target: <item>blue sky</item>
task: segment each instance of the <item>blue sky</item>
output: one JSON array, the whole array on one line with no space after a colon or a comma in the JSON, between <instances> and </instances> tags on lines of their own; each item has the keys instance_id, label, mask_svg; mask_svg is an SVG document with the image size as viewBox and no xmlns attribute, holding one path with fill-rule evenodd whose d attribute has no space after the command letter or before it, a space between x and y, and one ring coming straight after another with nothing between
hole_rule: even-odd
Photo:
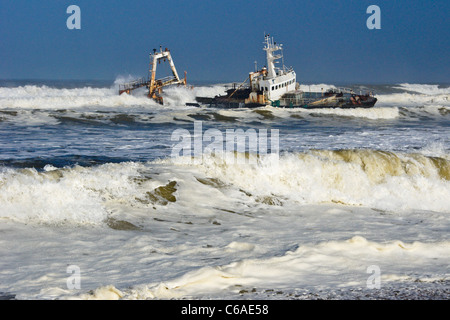
<instances>
[{"instance_id":1,"label":"blue sky","mask_svg":"<svg viewBox=\"0 0 450 320\"><path fill-rule=\"evenodd\" d=\"M450 82L450 1L386 0L327 0L227 1L121 0L0 0L0 79L98 79L113 80L119 76L147 76L148 53L161 45L170 49L179 73L188 72L188 81L243 81L254 68L254 60L261 67L266 63L262 48L264 33L272 34L277 42L284 45L285 65L294 67L299 82L354 83L391 83L408 82L413 83ZM68 5L77 4L81 10L81 30L69 30L66 25ZM365 12L369 5L378 5L381 10L381 30L369 30L365 24L370 15Z\"/></svg>"}]
</instances>

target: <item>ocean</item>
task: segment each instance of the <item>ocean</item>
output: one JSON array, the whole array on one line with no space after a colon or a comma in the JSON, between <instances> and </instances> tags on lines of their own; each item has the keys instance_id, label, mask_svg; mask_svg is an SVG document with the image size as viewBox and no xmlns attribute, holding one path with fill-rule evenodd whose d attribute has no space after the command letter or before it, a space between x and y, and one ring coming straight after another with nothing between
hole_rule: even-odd
<instances>
[{"instance_id":1,"label":"ocean","mask_svg":"<svg viewBox=\"0 0 450 320\"><path fill-rule=\"evenodd\" d=\"M231 299L241 300L336 299L448 299L450 295L450 84L432 84L346 85L356 92L373 91L378 101L373 109L285 109L269 107L253 109L219 109L185 106L197 96L223 95L226 84L199 84L192 87L174 87L165 89L163 106L147 98L143 90L118 96L118 85L128 79L120 77L115 82L83 81L1 81L0 91L0 298L25 300L78 299ZM227 144L219 138L237 131L256 134L260 148L254 153L249 144L243 149L219 149ZM332 84L301 85L304 90L319 91L337 87ZM205 147L214 141L215 152L205 152ZM200 141L200 149L195 149L195 141Z\"/></svg>"}]
</instances>

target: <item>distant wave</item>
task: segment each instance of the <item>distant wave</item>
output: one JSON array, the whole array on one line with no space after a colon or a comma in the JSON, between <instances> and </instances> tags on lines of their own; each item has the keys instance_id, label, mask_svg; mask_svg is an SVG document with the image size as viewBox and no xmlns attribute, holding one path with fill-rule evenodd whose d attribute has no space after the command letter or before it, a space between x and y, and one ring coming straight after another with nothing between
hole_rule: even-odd
<instances>
[{"instance_id":1,"label":"distant wave","mask_svg":"<svg viewBox=\"0 0 450 320\"><path fill-rule=\"evenodd\" d=\"M146 105L151 106L157 104L145 96L119 95L116 91L110 88L91 88L91 87L67 89L59 89L43 86L28 85L21 87L8 88L0 87L0 108L8 108L17 109L21 108L30 109L73 109L85 107L94 107L98 106L109 107L131 106L138 105Z\"/></svg>"},{"instance_id":2,"label":"distant wave","mask_svg":"<svg viewBox=\"0 0 450 320\"><path fill-rule=\"evenodd\" d=\"M118 95L118 84L128 80L126 77L118 77L111 87L99 88L87 87L67 88L56 88L45 85L29 85L14 87L0 87L0 121L6 121L20 126L25 125L58 124L73 119L73 123L89 121L107 123L116 121L117 117L131 115L132 121L127 123L174 123L199 120L214 121L269 122L274 121L278 118L300 118L310 116L328 116L349 117L373 120L385 120L411 117L416 118L423 115L441 117L450 114L450 88L443 88L436 85L402 84L393 86L397 91L393 93L382 93L376 94L378 101L374 108L364 109L360 108L350 109L286 109L270 107L255 109L241 109L227 110L186 106L186 103L195 101L195 97L202 96L212 97L223 94L225 90L225 84L207 85L192 87L170 87L164 90L164 105L160 105L151 99L147 98L145 88L140 89L130 95L126 94ZM318 91L337 87L327 84L317 84L313 85L301 85L302 90L308 90ZM116 113L108 114L104 111Z\"/></svg>"},{"instance_id":3,"label":"distant wave","mask_svg":"<svg viewBox=\"0 0 450 320\"><path fill-rule=\"evenodd\" d=\"M441 86L437 84L415 84L403 83L393 87L395 88L402 89L408 91L416 92L429 95L449 95L450 93L450 86L443 87L439 87Z\"/></svg>"}]
</instances>

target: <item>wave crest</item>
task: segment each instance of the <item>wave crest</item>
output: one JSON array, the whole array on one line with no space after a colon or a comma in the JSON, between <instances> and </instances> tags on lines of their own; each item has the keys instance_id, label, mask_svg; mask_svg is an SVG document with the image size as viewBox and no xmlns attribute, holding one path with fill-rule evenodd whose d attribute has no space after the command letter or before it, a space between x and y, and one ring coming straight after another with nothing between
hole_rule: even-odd
<instances>
[{"instance_id":1,"label":"wave crest","mask_svg":"<svg viewBox=\"0 0 450 320\"><path fill-rule=\"evenodd\" d=\"M216 212L223 204L231 212L239 212L243 205L257 208L261 206L294 208L296 210L302 205L330 204L334 203L392 211L407 210L426 210L440 212L450 212L450 160L446 158L371 150L312 150L304 153L292 153L281 155L278 159L272 155L258 159L257 163L246 164L227 161L216 156L206 156L201 163L193 164L166 159L145 163L132 162L112 163L89 167L78 166L63 168L45 167L43 172L32 169L3 169L0 173L0 217L26 222L33 221L48 223L74 223L115 226L118 220L123 228L134 225L134 214L141 215L144 220L148 209L159 210L191 210L197 214L203 212Z\"/></svg>"},{"instance_id":2,"label":"wave crest","mask_svg":"<svg viewBox=\"0 0 450 320\"><path fill-rule=\"evenodd\" d=\"M228 163L214 157L206 158L198 167L206 176L234 186L258 198L273 197L295 201L303 204L338 203L349 205L364 206L385 210L419 209L449 212L450 202L447 196L450 192L450 162L447 158L431 157L419 154L403 154L385 151L367 150L314 150L304 153L285 154L277 161L262 159L258 165L239 165Z\"/></svg>"}]
</instances>

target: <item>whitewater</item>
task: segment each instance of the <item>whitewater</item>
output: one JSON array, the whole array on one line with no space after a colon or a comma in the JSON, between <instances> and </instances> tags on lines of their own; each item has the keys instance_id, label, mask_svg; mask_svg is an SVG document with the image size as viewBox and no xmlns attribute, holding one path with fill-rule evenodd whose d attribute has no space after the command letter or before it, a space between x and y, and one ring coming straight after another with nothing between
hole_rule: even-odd
<instances>
[{"instance_id":1,"label":"whitewater","mask_svg":"<svg viewBox=\"0 0 450 320\"><path fill-rule=\"evenodd\" d=\"M351 85L355 92L373 91L378 101L373 109L283 109L271 107L231 109L220 109L185 106L197 97L223 94L227 84L199 84L192 87L171 87L164 91L164 106L147 98L144 90L118 96L118 85L128 79L121 77L114 82L0 81L0 299L263 299L448 299L450 286L450 86L445 84ZM185 155L173 156L174 132L181 129L194 135L194 125L201 122L203 132L209 129L224 133L228 130L279 130L279 153L256 155L256 162L236 163L234 156L250 157L248 153L232 153L230 158L206 152L197 162ZM300 85L303 90L319 91L339 87L332 84Z\"/></svg>"}]
</instances>

